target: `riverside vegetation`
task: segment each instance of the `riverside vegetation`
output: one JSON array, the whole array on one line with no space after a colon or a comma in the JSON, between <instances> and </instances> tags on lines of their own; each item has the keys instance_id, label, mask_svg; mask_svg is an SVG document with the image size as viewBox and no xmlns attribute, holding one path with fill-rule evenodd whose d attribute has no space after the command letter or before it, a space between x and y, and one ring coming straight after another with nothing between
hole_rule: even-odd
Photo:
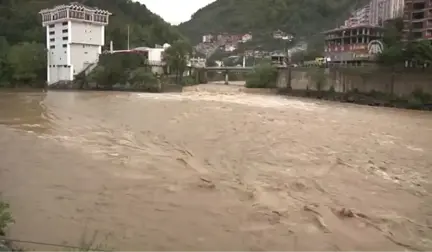
<instances>
[{"instance_id":1,"label":"riverside vegetation","mask_svg":"<svg viewBox=\"0 0 432 252\"><path fill-rule=\"evenodd\" d=\"M0 87L33 87L38 88L43 87L46 79L46 72L45 31L42 27L39 12L42 8L51 8L56 5L70 3L70 0L22 0L18 1L6 0L0 3ZM127 0L84 0L79 2L85 5L97 7L111 11L114 15L110 17L110 22L106 29L106 41L112 41L116 50L127 48L127 26L130 27L130 47L147 46L152 47L156 44L173 43L178 40L187 40L176 28L166 23L163 19L149 11L145 5Z\"/></svg>"},{"instance_id":2,"label":"riverside vegetation","mask_svg":"<svg viewBox=\"0 0 432 252\"><path fill-rule=\"evenodd\" d=\"M10 224L12 224L14 221L11 214L9 204L5 202L0 199L0 235L1 236L5 236L6 230ZM10 250L11 244L7 242L2 240L1 237L0 238L0 251L8 251Z\"/></svg>"},{"instance_id":3,"label":"riverside vegetation","mask_svg":"<svg viewBox=\"0 0 432 252\"><path fill-rule=\"evenodd\" d=\"M52 85L51 88L56 89L63 89L67 88L76 89L117 90L149 92L161 92L164 84L170 83L182 86L187 85L196 84L196 79L189 76L185 77L180 73L184 73L187 67L187 57L190 53L191 47L186 41L178 40L173 43L172 46L166 49L163 54L163 61L167 64L159 67L162 71L156 72L151 71L153 66L149 65L145 56L139 53L126 53L104 54L100 55L98 65L89 73L82 72L78 74L73 82L62 82Z\"/></svg>"}]
</instances>

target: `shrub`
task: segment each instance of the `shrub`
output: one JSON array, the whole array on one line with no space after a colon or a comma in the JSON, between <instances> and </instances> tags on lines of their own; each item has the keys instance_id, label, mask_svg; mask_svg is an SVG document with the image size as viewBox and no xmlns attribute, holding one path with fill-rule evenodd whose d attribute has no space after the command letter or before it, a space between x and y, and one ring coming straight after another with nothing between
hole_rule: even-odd
<instances>
[{"instance_id":1,"label":"shrub","mask_svg":"<svg viewBox=\"0 0 432 252\"><path fill-rule=\"evenodd\" d=\"M190 76L186 76L182 78L182 86L190 86L198 84L196 83L196 79L194 77Z\"/></svg>"},{"instance_id":2,"label":"shrub","mask_svg":"<svg viewBox=\"0 0 432 252\"><path fill-rule=\"evenodd\" d=\"M14 222L14 221L10 212L9 204L4 202L0 201L0 235L4 236L5 234L5 230L8 226Z\"/></svg>"},{"instance_id":3,"label":"shrub","mask_svg":"<svg viewBox=\"0 0 432 252\"><path fill-rule=\"evenodd\" d=\"M417 100L418 100L423 103L427 103L432 102L432 95L424 92L422 89L415 89L417 90L413 91L411 96Z\"/></svg>"},{"instance_id":4,"label":"shrub","mask_svg":"<svg viewBox=\"0 0 432 252\"><path fill-rule=\"evenodd\" d=\"M246 87L249 88L275 88L276 86L277 79L278 73L277 68L274 67L269 64L265 64L255 67L255 68L246 78Z\"/></svg>"},{"instance_id":5,"label":"shrub","mask_svg":"<svg viewBox=\"0 0 432 252\"><path fill-rule=\"evenodd\" d=\"M144 90L152 92L156 92L159 91L159 81L153 73L148 69L144 67L140 67L130 72L129 77L129 81L131 85L132 85L134 89Z\"/></svg>"}]
</instances>

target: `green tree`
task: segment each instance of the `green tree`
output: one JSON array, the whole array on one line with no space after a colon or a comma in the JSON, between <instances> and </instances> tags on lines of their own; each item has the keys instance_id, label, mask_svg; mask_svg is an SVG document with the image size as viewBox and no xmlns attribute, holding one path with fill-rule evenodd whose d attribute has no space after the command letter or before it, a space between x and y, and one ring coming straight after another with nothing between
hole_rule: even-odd
<instances>
[{"instance_id":1,"label":"green tree","mask_svg":"<svg viewBox=\"0 0 432 252\"><path fill-rule=\"evenodd\" d=\"M384 31L383 42L387 48L388 47L400 44L401 39L402 41L403 31L403 19L401 18L395 18L397 19L387 20L384 26Z\"/></svg>"},{"instance_id":2,"label":"green tree","mask_svg":"<svg viewBox=\"0 0 432 252\"><path fill-rule=\"evenodd\" d=\"M169 48L165 49L163 58L170 70L176 74L176 84L181 84L183 75L187 68L187 63L189 56L192 52L191 46L186 41L182 40L178 40L173 43Z\"/></svg>"},{"instance_id":3,"label":"green tree","mask_svg":"<svg viewBox=\"0 0 432 252\"><path fill-rule=\"evenodd\" d=\"M378 55L378 62L383 65L386 66L395 67L396 65L404 63L404 59L405 57L402 45L400 44L395 44L385 48L382 53Z\"/></svg>"},{"instance_id":4,"label":"green tree","mask_svg":"<svg viewBox=\"0 0 432 252\"><path fill-rule=\"evenodd\" d=\"M34 85L38 84L45 79L46 69L46 51L44 46L45 45L33 42L31 43L25 42L12 46L10 49L7 56L8 63L11 68L12 72L11 78L15 83L30 84Z\"/></svg>"},{"instance_id":5,"label":"green tree","mask_svg":"<svg viewBox=\"0 0 432 252\"><path fill-rule=\"evenodd\" d=\"M432 44L429 40L425 40L423 41L419 41L409 42L405 48L404 50L406 57L407 57L412 61L418 65L430 65L432 62Z\"/></svg>"},{"instance_id":6,"label":"green tree","mask_svg":"<svg viewBox=\"0 0 432 252\"><path fill-rule=\"evenodd\" d=\"M411 57L406 52L405 45L401 42L403 34L403 20L400 18L396 18L398 19L387 20L384 26L384 34L383 38L384 48L383 52L379 55L377 59L379 64L390 67L393 69L398 65L403 65L406 59Z\"/></svg>"},{"instance_id":7,"label":"green tree","mask_svg":"<svg viewBox=\"0 0 432 252\"><path fill-rule=\"evenodd\" d=\"M160 88L159 86L159 82L155 75L150 71L152 70L146 67L140 67L135 69L130 73L129 78L129 82L133 87L137 89L144 90L152 92L158 92Z\"/></svg>"},{"instance_id":8,"label":"green tree","mask_svg":"<svg viewBox=\"0 0 432 252\"><path fill-rule=\"evenodd\" d=\"M251 88L275 88L278 74L277 68L276 68L269 64L262 64L255 67L253 72L249 73L247 77L246 78L246 87Z\"/></svg>"},{"instance_id":9,"label":"green tree","mask_svg":"<svg viewBox=\"0 0 432 252\"><path fill-rule=\"evenodd\" d=\"M94 68L92 72L88 75L88 78L89 82L92 82L96 84L96 88L98 88L101 86L105 86L110 81L109 78L110 78L109 74L106 70L104 66L98 65L98 66Z\"/></svg>"},{"instance_id":10,"label":"green tree","mask_svg":"<svg viewBox=\"0 0 432 252\"><path fill-rule=\"evenodd\" d=\"M4 236L5 234L6 229L10 224L14 223L10 210L10 207L8 203L1 201L0 202L0 236Z\"/></svg>"},{"instance_id":11,"label":"green tree","mask_svg":"<svg viewBox=\"0 0 432 252\"><path fill-rule=\"evenodd\" d=\"M7 55L9 50L9 45L7 41L4 37L0 37L0 86L2 86L6 83L4 82L8 82L10 78L10 71L8 63Z\"/></svg>"}]
</instances>

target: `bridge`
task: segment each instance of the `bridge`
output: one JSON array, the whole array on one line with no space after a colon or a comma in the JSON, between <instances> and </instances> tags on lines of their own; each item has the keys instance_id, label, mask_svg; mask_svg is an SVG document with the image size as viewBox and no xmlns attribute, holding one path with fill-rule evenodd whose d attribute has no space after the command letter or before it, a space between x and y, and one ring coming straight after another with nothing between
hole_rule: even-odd
<instances>
[{"instance_id":1,"label":"bridge","mask_svg":"<svg viewBox=\"0 0 432 252\"><path fill-rule=\"evenodd\" d=\"M204 67L203 69L207 70L208 71L234 71L238 72L247 71L252 71L253 69L253 67Z\"/></svg>"},{"instance_id":2,"label":"bridge","mask_svg":"<svg viewBox=\"0 0 432 252\"><path fill-rule=\"evenodd\" d=\"M214 71L223 72L224 74L224 81L225 85L228 85L229 83L229 77L228 73L231 72L238 72L236 73L243 72L249 72L253 71L254 67L233 66L225 66L205 67L198 67L196 66L192 68L194 68L200 70L204 70L206 75L208 71ZM288 67L283 65L278 65L276 66L279 72L279 70L281 70L288 69Z\"/></svg>"},{"instance_id":3,"label":"bridge","mask_svg":"<svg viewBox=\"0 0 432 252\"><path fill-rule=\"evenodd\" d=\"M229 72L248 72L253 71L254 67L250 67L232 66L217 66L213 67L196 67L197 69L201 69L205 71L206 73L210 71L224 72L224 76L225 84L228 85L229 83Z\"/></svg>"}]
</instances>

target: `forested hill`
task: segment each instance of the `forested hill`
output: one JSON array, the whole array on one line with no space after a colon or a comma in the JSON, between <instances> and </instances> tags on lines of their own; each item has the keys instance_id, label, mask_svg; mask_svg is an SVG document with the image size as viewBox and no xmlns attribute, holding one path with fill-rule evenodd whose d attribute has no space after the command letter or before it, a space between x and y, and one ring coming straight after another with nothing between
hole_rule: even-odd
<instances>
[{"instance_id":1,"label":"forested hill","mask_svg":"<svg viewBox=\"0 0 432 252\"><path fill-rule=\"evenodd\" d=\"M272 31L280 29L281 31L293 34L299 36L308 36L315 34L339 24L349 16L350 11L359 6L366 4L369 0L216 0L215 2L197 11L192 17L190 21L180 24L179 27L180 31L187 36L194 42L198 42L200 38L203 34L224 32L233 33L243 33L252 32L254 36L270 35Z\"/></svg>"},{"instance_id":2,"label":"forested hill","mask_svg":"<svg viewBox=\"0 0 432 252\"><path fill-rule=\"evenodd\" d=\"M153 46L157 44L169 43L181 37L180 33L173 27L147 9L145 5L129 0L79 0L82 4L107 10L113 13L106 31L107 41L113 40L115 48L120 48L125 49L127 45L127 25L130 25L130 40L131 46ZM72 2L67 0L0 0L0 36L6 39L9 44L15 44L21 42L33 42L45 43L45 38L44 31L41 25L40 17L38 13L41 9L54 7L59 4L66 4Z\"/></svg>"}]
</instances>

